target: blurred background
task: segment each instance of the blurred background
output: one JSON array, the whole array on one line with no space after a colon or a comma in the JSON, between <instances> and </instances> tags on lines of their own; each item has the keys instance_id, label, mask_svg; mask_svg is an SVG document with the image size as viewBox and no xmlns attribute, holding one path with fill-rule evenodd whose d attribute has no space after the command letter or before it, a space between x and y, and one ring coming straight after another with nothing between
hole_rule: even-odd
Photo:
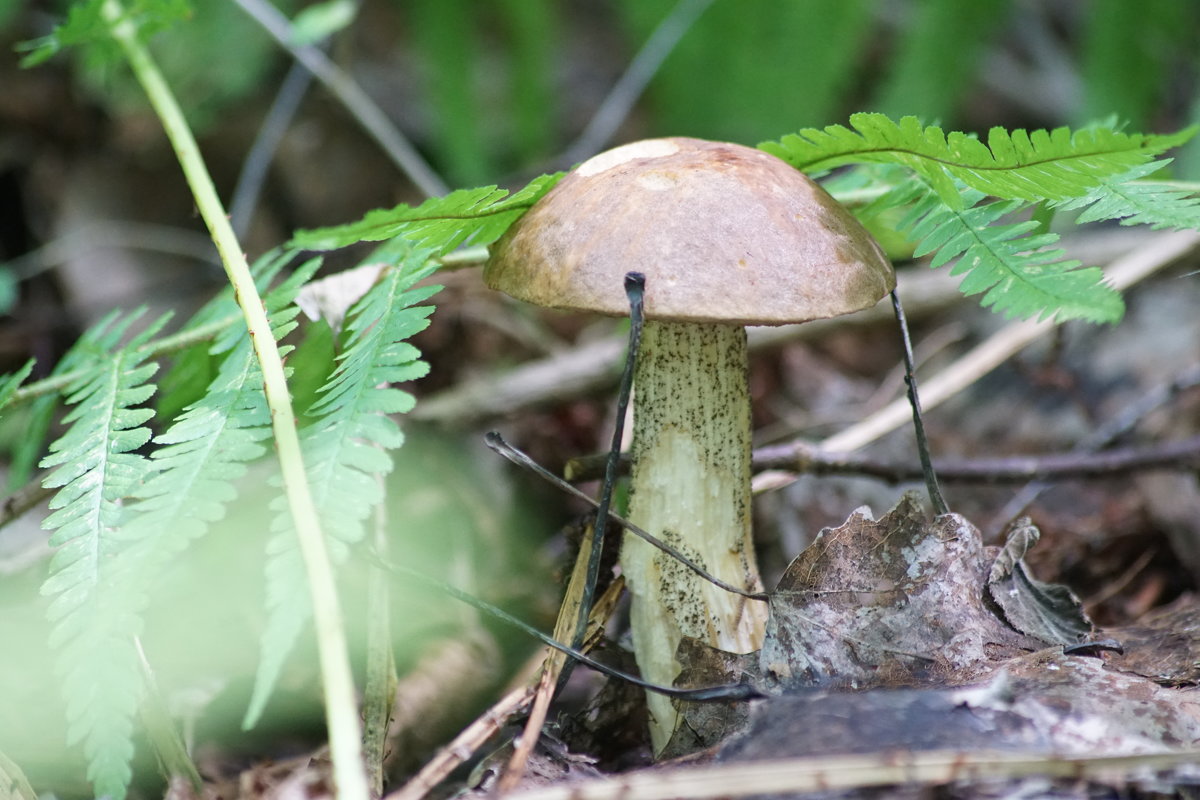
<instances>
[{"instance_id":1,"label":"blurred background","mask_svg":"<svg viewBox=\"0 0 1200 800\"><path fill-rule=\"evenodd\" d=\"M617 144L657 135L684 135L754 144L806 127L842 123L855 111L878 111L984 135L991 126L1039 128L1115 119L1132 131L1171 132L1200 121L1200 3L1177 0L516 0L364 0L311 4L257 0L197 0L189 18L154 36L152 46L199 136L201 148L252 258L282 243L297 229L349 222L372 208L420 202L429 190L495 184L512 188ZM34 378L43 376L83 329L114 307L189 310L223 286L224 276L160 126L125 67L96 46L80 48L33 69L20 69L16 44L47 34L65 12L66 2L0 0L0 184L0 373L38 357ZM556 570L569 546L556 532L578 511L550 489L522 484L479 446L478 432L496 426L552 469L603 446L611 412L611 369L583 389L544 391L500 408L482 409L453 390L528 361L580 363L617 323L535 313L488 292L473 269L443 272L433 325L416 340L433 369L414 389L430 410L401 454L391 514L448 548L412 557L446 570L462 587L521 607L545 629L554 614ZM1117 328L1062 338L1002 371L928 424L940 452L995 455L1061 449L1141 393L1200 361L1200 280L1183 271L1131 300L1129 320ZM1185 509L1200 508L1194 477L1183 485L1086 484L1060 492L1034 510L1052 542L1041 577L1069 576L1098 593L1131 564L1142 566L1097 607L1113 621L1127 620L1196 586L1196 567L1181 568L1180 540L1200 545L1197 523ZM877 323L811 343L779 343L755 356L756 425L766 441L829 433L899 392L892 328ZM901 489L862 479L806 480L763 501L758 528L768 574L781 568L815 531L867 501L886 509ZM9 615L0 642L21 641L27 668L45 670L37 586L48 554L35 519L23 537L0 531L0 581ZM913 319L919 341L930 341L930 370L1002 324L967 300ZM207 686L195 675L220 676L212 697L253 670L257 621L223 597L206 624L241 644L237 668L189 657L178 685ZM423 182L391 158L346 106L352 91L364 92L430 171ZM177 602L194 605L212 574L253 587L259 557L202 549L197 584L176 583ZM303 23L291 41L319 49L349 81L332 89L311 80L266 28L288 17ZM45 732L0 713L0 750L61 736L59 712L40 715ZM954 494L952 505L987 520L1006 505L1011 489ZM1158 422L1153 437L1195 433L1196 397ZM1145 242L1100 238L1078 243L1093 263L1103 263ZM1177 152L1171 178L1200 181L1200 143ZM19 413L0 426L0 446L11 452L30 436ZM458 611L413 621L403 635L415 641ZM911 438L904 432L883 443L880 453L911 458ZM11 663L0 667L0 695L25 680ZM1164 494L1193 503L1164 517ZM53 686L29 708L53 707ZM402 666L419 664L420 649L401 657ZM482 692L504 675L475 680ZM332 268L354 263L334 253Z\"/></svg>"}]
</instances>

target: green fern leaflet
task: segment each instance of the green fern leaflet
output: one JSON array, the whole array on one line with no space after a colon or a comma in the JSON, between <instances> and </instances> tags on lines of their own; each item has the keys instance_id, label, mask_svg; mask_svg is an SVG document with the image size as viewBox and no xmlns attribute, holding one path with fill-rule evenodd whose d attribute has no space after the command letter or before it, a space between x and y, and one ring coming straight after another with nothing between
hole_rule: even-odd
<instances>
[{"instance_id":1,"label":"green fern leaflet","mask_svg":"<svg viewBox=\"0 0 1200 800\"><path fill-rule=\"evenodd\" d=\"M49 504L54 511L43 524L54 531L49 544L58 548L41 591L52 598L48 612L67 711L70 743L83 742L89 778L97 795L123 799L131 774L133 719L141 689L138 657L132 636L139 630L134 615L135 594L130 591L120 558L124 549L118 533L125 513L121 504L147 472L147 460L133 451L146 444L152 434L144 424L154 412L140 406L155 390L148 382L158 368L140 353L138 348L166 323L165 316L121 348L119 342L138 314L119 321L114 313L82 337L77 347L105 365L75 382L68 390L67 402L74 407L63 420L70 427L52 446L41 466L54 469L43 482L46 487L60 489Z\"/></svg>"},{"instance_id":2,"label":"green fern leaflet","mask_svg":"<svg viewBox=\"0 0 1200 800\"><path fill-rule=\"evenodd\" d=\"M961 202L955 184L956 180L986 195L1029 202L1064 201L1085 195L1107 178L1123 173L1188 140L1197 131L1194 127L1173 135L1127 134L1101 127L1072 131L1067 128L1031 131L992 128L986 142L962 132L945 133L938 126L923 126L916 117L903 117L898 123L879 113L861 113L850 116L851 129L840 125L807 129L758 146L805 172L819 174L837 166L858 163L896 163L906 166L929 181L947 205L957 206Z\"/></svg>"},{"instance_id":3,"label":"green fern leaflet","mask_svg":"<svg viewBox=\"0 0 1200 800\"><path fill-rule=\"evenodd\" d=\"M1153 229L1200 229L1200 198L1193 193L1165 183L1143 179L1166 166L1168 159L1142 165L1120 176L1105 179L1085 196L1067 201L1055 207L1059 210L1084 209L1075 222L1080 224L1108 220L1119 220L1121 225L1147 224Z\"/></svg>"},{"instance_id":4,"label":"green fern leaflet","mask_svg":"<svg viewBox=\"0 0 1200 800\"><path fill-rule=\"evenodd\" d=\"M946 206L936 192L926 188L900 223L900 230L917 245L913 255L917 257L933 253L932 268L957 261L950 274L966 274L959 288L966 295L982 294L981 304L1010 317L1057 316L1061 319L1081 319L1093 322L1111 322L1121 318L1124 306L1119 294L1103 282L1103 273L1097 268L1081 268L1077 260L1063 260L1063 251L1053 246L1059 238L1054 234L1033 234L1039 225L1033 221L999 224L1000 219L1023 205L1018 201L985 201L982 193L964 188L962 209Z\"/></svg>"},{"instance_id":5,"label":"green fern leaflet","mask_svg":"<svg viewBox=\"0 0 1200 800\"><path fill-rule=\"evenodd\" d=\"M316 420L300 433L309 482L333 559L344 560L350 545L363 540L365 519L382 499L382 487L377 478L391 471L393 462L388 452L404 443L397 423L387 415L408 412L414 403L411 395L390 385L421 378L428 371L417 350L405 340L427 327L432 306L418 306L441 288L414 285L435 270L427 251L412 250L401 240L407 252L352 308L346 324L350 345L338 358L338 365L308 414ZM290 652L312 613L304 578L304 567L287 513L281 507L268 553L266 570L268 619L262 642L262 656L254 690L244 725L252 727L262 712Z\"/></svg>"},{"instance_id":6,"label":"green fern leaflet","mask_svg":"<svg viewBox=\"0 0 1200 800\"><path fill-rule=\"evenodd\" d=\"M404 205L369 212L359 221L345 225L299 232L288 246L310 250L327 250L351 245L363 241L382 241L402 236L417 247L430 250L436 255L444 254L463 244L487 245L499 238L512 223L557 183L563 173L539 176L522 189L510 196L508 192L495 186L459 190L439 198L432 198L415 207Z\"/></svg>"}]
</instances>

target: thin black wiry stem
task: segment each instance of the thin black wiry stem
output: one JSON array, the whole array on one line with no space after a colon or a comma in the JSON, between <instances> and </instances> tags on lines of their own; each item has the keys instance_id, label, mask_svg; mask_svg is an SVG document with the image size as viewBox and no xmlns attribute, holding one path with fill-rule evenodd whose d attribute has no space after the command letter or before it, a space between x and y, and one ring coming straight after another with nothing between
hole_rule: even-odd
<instances>
[{"instance_id":1,"label":"thin black wiry stem","mask_svg":"<svg viewBox=\"0 0 1200 800\"><path fill-rule=\"evenodd\" d=\"M677 699L695 702L714 702L749 699L762 696L760 691L747 682L694 689L682 689L657 685L602 663L576 648L562 643L509 613L450 584L411 568L390 562L373 554L369 556L374 563L396 574L413 579L508 624L597 671L647 690Z\"/></svg>"},{"instance_id":2,"label":"thin black wiry stem","mask_svg":"<svg viewBox=\"0 0 1200 800\"><path fill-rule=\"evenodd\" d=\"M675 559L699 576L726 591L751 599L766 602L769 598L766 592L755 593L737 587L714 576L675 548L659 539L616 513L609 511L608 518L644 541ZM490 432L484 436L487 446L512 462L532 472L572 496L596 507L598 502L569 483L544 468L522 451L508 443L497 432Z\"/></svg>"},{"instance_id":3,"label":"thin black wiry stem","mask_svg":"<svg viewBox=\"0 0 1200 800\"><path fill-rule=\"evenodd\" d=\"M915 434L919 457L928 494L936 514L940 516L949 513L949 509L941 492L931 458L919 400L911 342L906 320L898 294L893 288L890 295L901 336L907 394L912 410Z\"/></svg>"},{"instance_id":4,"label":"thin black wiry stem","mask_svg":"<svg viewBox=\"0 0 1200 800\"><path fill-rule=\"evenodd\" d=\"M614 429L592 530L592 545L589 554L587 569L572 646L579 650L584 639L598 581L603 546L613 491L617 477L623 434L643 325L643 308L645 277L642 273L631 272L626 274L624 284L630 307L630 325L628 351L618 393Z\"/></svg>"}]
</instances>

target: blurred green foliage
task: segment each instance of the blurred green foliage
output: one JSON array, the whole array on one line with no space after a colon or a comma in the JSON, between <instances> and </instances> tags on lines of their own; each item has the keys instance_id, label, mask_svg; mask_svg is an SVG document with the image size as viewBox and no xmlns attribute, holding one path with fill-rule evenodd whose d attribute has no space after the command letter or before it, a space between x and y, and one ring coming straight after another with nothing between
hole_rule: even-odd
<instances>
[{"instance_id":1,"label":"blurred green foliage","mask_svg":"<svg viewBox=\"0 0 1200 800\"><path fill-rule=\"evenodd\" d=\"M1135 130L1178 129L1200 117L1200 52L1193 46L1200 31L1200 2L1107 0L1050 6L1005 0L910 0L885 4L860 0L710 0L614 0L605 4L522 0L366 0L357 18L338 31L337 61L354 75L366 67L412 71L403 80L418 92L412 118L423 121L409 131L453 187L486 184L516 172L546 171L576 134L605 91L663 21L689 1L705 7L654 75L632 119L618 137L683 134L752 143L804 127L842 121L852 112L871 109L896 118L909 114L952 128L1077 126L1114 115ZM222 111L259 93L258 104L267 102L288 58L233 1L194 3L191 19L155 36L153 47L192 118L202 129L219 123ZM118 78L94 58L75 61L78 76L96 99L119 111L140 97L122 72ZM346 23L354 3L273 0L300 24L318 13L339 15L331 31ZM24 19L16 0L0 0L0 26L16 25L27 39L42 33ZM1182 156L1186 175L1200 172L1200 142ZM1023 94L1039 94L1037 103L1006 103ZM583 84L590 104L580 105Z\"/></svg>"},{"instance_id":2,"label":"blurred green foliage","mask_svg":"<svg viewBox=\"0 0 1200 800\"><path fill-rule=\"evenodd\" d=\"M865 109L962 127L966 113L981 124L1036 127L1083 123L1115 114L1135 130L1178 128L1192 119L1165 118L1164 109L1182 92L1195 92L1200 59L1191 44L1200 30L1200 4L1161 0L1138 4L1109 0L1058 9L1059 20L1048 9L1022 7L1013 0L924 0L887 4L853 0L808 0L781 4L772 0L713 0L667 57L639 107L638 132L647 135L689 135L751 143L802 127L843 120L850 112ZM571 132L561 130L562 89L554 84L554 67L576 31L567 24L563 8L538 0L503 0L482 4L459 0L414 0L405 4L436 122L435 158L457 185L487 182L501 169L526 166L561 149ZM1045 118L1014 120L978 101L996 79L993 49L1016 41L1016 58L1028 58L1038 70L1060 67L1070 101ZM659 25L687 0L617 0L613 30L625 43L616 61L626 65ZM1045 42L1065 22L1073 26L1061 41Z\"/></svg>"}]
</instances>

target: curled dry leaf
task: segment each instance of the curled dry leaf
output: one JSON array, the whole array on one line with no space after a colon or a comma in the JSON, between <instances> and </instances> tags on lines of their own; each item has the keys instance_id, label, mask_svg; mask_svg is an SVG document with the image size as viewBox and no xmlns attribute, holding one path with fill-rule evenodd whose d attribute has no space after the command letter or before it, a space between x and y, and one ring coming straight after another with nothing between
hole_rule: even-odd
<instances>
[{"instance_id":1,"label":"curled dry leaf","mask_svg":"<svg viewBox=\"0 0 1200 800\"><path fill-rule=\"evenodd\" d=\"M763 676L783 689L837 683L849 686L903 684L974 675L1003 658L1043 646L1004 623L991 609L984 595L993 556L983 545L979 531L960 515L946 514L928 523L914 496L907 494L893 510L875 521L864 508L857 511L840 527L826 530L787 568L770 600L771 616L759 663Z\"/></svg>"},{"instance_id":2,"label":"curled dry leaf","mask_svg":"<svg viewBox=\"0 0 1200 800\"><path fill-rule=\"evenodd\" d=\"M994 561L989 575L987 587L990 597L1002 611L1004 618L1014 629L1052 644L1070 645L1078 642L1092 632L1092 624L1083 611L1080 601L1066 586L1039 581L1031 576L1023 560L1025 555L1039 540L1041 531L1026 517L1020 517L1008 526L1004 545Z\"/></svg>"}]
</instances>

